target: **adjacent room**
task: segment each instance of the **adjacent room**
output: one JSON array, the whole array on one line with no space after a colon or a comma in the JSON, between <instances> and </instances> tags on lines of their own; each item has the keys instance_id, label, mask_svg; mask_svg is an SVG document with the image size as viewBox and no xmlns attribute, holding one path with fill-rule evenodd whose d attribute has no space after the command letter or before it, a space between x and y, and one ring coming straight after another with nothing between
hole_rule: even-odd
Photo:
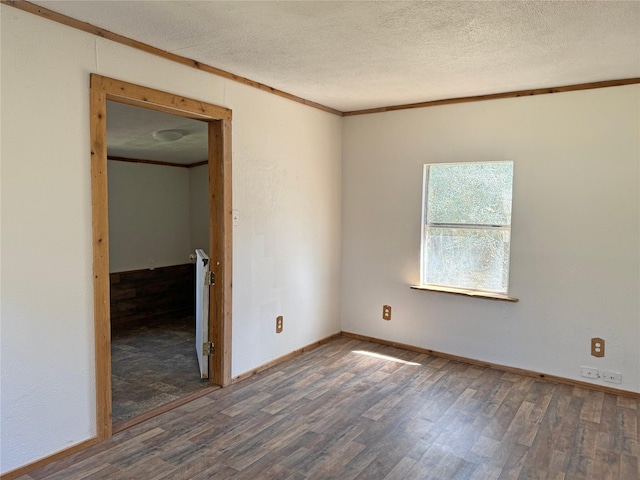
<instances>
[{"instance_id":1,"label":"adjacent room","mask_svg":"<svg viewBox=\"0 0 640 480\"><path fill-rule=\"evenodd\" d=\"M107 102L107 142L109 210L109 248L112 400L113 405L112 422L116 424L210 386L207 371L201 372L196 347L196 251L200 250L208 259L209 243L208 153L208 130L205 122L114 102Z\"/></svg>"},{"instance_id":2,"label":"adjacent room","mask_svg":"<svg viewBox=\"0 0 640 480\"><path fill-rule=\"evenodd\" d=\"M4 479L160 478L591 479L638 479L640 473L640 2L303 1L283 2L191 1L145 2L0 0L0 139L1 169L0 476Z\"/></svg>"}]
</instances>

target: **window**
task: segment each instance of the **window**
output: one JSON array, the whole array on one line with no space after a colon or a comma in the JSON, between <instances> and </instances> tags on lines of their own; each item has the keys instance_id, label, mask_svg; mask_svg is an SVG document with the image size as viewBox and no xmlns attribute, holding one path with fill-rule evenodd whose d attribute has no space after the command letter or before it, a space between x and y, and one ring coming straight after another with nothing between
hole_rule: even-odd
<instances>
[{"instance_id":1,"label":"window","mask_svg":"<svg viewBox=\"0 0 640 480\"><path fill-rule=\"evenodd\" d=\"M512 198L513 162L484 162L480 163L430 164L424 166L421 272L421 286L437 286L507 295L508 287Z\"/></svg>"}]
</instances>

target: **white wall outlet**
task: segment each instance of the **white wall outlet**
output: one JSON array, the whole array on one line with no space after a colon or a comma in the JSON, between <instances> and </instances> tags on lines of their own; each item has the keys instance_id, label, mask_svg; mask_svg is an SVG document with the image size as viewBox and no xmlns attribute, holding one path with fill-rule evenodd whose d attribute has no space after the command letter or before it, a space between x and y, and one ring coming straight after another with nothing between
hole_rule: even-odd
<instances>
[{"instance_id":1,"label":"white wall outlet","mask_svg":"<svg viewBox=\"0 0 640 480\"><path fill-rule=\"evenodd\" d=\"M604 370L602 373L602 377L604 381L611 383L615 383L618 384L622 383L622 374L617 372L609 371Z\"/></svg>"},{"instance_id":2,"label":"white wall outlet","mask_svg":"<svg viewBox=\"0 0 640 480\"><path fill-rule=\"evenodd\" d=\"M598 369L592 367L588 367L582 366L580 369L580 375L583 377L588 378L595 379L599 377L599 374Z\"/></svg>"}]
</instances>

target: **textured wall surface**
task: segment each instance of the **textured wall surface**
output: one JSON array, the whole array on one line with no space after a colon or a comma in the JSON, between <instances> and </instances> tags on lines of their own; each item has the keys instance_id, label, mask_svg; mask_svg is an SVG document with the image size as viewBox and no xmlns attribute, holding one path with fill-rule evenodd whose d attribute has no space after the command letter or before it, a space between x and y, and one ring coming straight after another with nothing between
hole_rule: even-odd
<instances>
[{"instance_id":1,"label":"textured wall surface","mask_svg":"<svg viewBox=\"0 0 640 480\"><path fill-rule=\"evenodd\" d=\"M191 251L190 200L190 184L189 169L185 168L115 161L108 161L110 273L183 264L188 262Z\"/></svg>"},{"instance_id":2,"label":"textured wall surface","mask_svg":"<svg viewBox=\"0 0 640 480\"><path fill-rule=\"evenodd\" d=\"M640 86L615 88L428 108L346 118L344 128L342 330L486 361L586 381L578 374L582 365L623 373L622 385L607 385L640 392L640 250ZM419 283L422 166L426 163L489 161L513 160L514 166L510 293L521 300L517 304L409 289L409 285ZM607 342L605 358L590 357L590 338L601 337ZM392 321L381 319L383 304L392 305Z\"/></svg>"},{"instance_id":3,"label":"textured wall surface","mask_svg":"<svg viewBox=\"0 0 640 480\"><path fill-rule=\"evenodd\" d=\"M51 22L1 4L2 92L2 228L1 383L1 473L11 470L95 436L95 396L92 274L89 109L89 73L95 73L232 108L233 112L233 204L243 214L243 223L234 229L233 328L232 375L237 375L339 331L340 209L341 185L341 118L215 77ZM285 315L285 331L275 335L275 315Z\"/></svg>"},{"instance_id":4,"label":"textured wall surface","mask_svg":"<svg viewBox=\"0 0 640 480\"><path fill-rule=\"evenodd\" d=\"M208 190L209 186L208 173L208 165L203 166L188 168L189 182L189 204L191 251L195 252L196 249L202 249L209 254L209 209Z\"/></svg>"}]
</instances>

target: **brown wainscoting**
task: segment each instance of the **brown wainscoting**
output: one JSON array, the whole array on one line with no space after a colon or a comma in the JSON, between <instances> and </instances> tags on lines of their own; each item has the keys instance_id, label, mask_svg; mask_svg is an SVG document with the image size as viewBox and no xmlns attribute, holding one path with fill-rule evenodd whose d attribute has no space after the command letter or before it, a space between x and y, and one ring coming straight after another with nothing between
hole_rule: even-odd
<instances>
[{"instance_id":1,"label":"brown wainscoting","mask_svg":"<svg viewBox=\"0 0 640 480\"><path fill-rule=\"evenodd\" d=\"M193 316L195 303L195 276L193 263L178 265L158 268L114 273L110 273L111 302L111 321L112 325L150 320L164 315L182 313Z\"/></svg>"}]
</instances>

